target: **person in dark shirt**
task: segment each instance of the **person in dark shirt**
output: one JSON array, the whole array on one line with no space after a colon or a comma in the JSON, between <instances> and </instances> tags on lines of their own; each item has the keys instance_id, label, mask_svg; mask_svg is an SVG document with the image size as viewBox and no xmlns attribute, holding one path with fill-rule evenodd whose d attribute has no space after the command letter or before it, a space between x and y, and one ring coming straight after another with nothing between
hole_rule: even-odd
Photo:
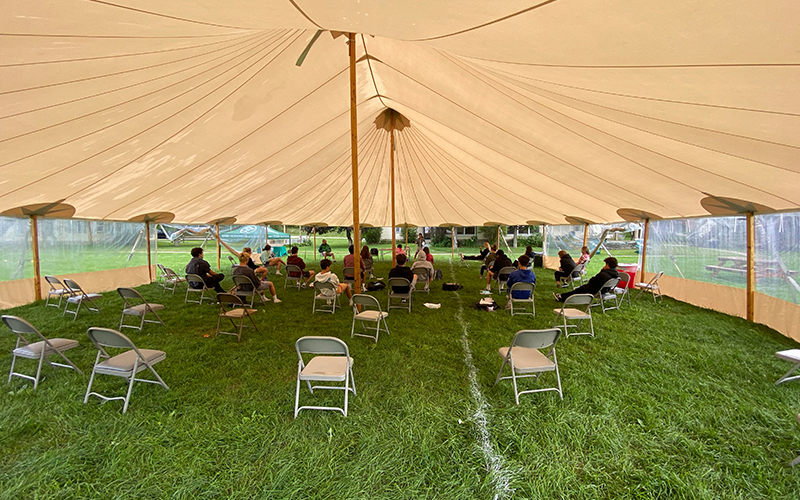
<instances>
[{"instance_id":1,"label":"person in dark shirt","mask_svg":"<svg viewBox=\"0 0 800 500\"><path fill-rule=\"evenodd\" d=\"M564 280L572 274L576 266L574 259L564 250L560 250L558 254L560 261L560 268L555 271L555 279L557 282L557 287L567 286Z\"/></svg>"},{"instance_id":2,"label":"person in dark shirt","mask_svg":"<svg viewBox=\"0 0 800 500\"><path fill-rule=\"evenodd\" d=\"M513 285L513 284L521 282L535 284L536 282L536 277L534 272L527 267L530 262L528 255L523 255L518 259L519 269L510 274L507 283L509 291ZM530 291L526 290L516 290L511 292L512 298L519 299L526 299L530 298Z\"/></svg>"},{"instance_id":3,"label":"person in dark shirt","mask_svg":"<svg viewBox=\"0 0 800 500\"><path fill-rule=\"evenodd\" d=\"M249 254L242 252L239 257L240 265L233 268L232 273L235 276L239 275L247 277L252 284L253 288L259 292L269 290L273 298L273 303L278 303L283 302L278 299L274 284L270 281L264 280L260 280L252 269L248 266Z\"/></svg>"},{"instance_id":4,"label":"person in dark shirt","mask_svg":"<svg viewBox=\"0 0 800 500\"><path fill-rule=\"evenodd\" d=\"M606 265L601 270L598 274L591 278L588 283L571 291L560 294L554 293L554 297L558 302L563 302L570 296L576 294L589 294L593 295L599 292L603 286L608 280L619 277L617 270L616 270L618 263L617 259L613 257L607 257L604 261Z\"/></svg>"},{"instance_id":5,"label":"person in dark shirt","mask_svg":"<svg viewBox=\"0 0 800 500\"><path fill-rule=\"evenodd\" d=\"M397 266L389 271L388 278L399 277L406 278L411 284L411 288L413 288L416 281L416 277L409 267L405 267L407 260L406 255L402 254L396 256ZM409 293L410 288L406 286L398 286L393 288L394 293Z\"/></svg>"},{"instance_id":6,"label":"person in dark shirt","mask_svg":"<svg viewBox=\"0 0 800 500\"><path fill-rule=\"evenodd\" d=\"M488 269L486 281L486 290L491 290L491 281L497 278L499 271L505 267L512 267L512 261L507 257L502 249L498 249L496 252L496 259L491 263L491 267Z\"/></svg>"},{"instance_id":7,"label":"person in dark shirt","mask_svg":"<svg viewBox=\"0 0 800 500\"><path fill-rule=\"evenodd\" d=\"M463 253L459 253L461 260L477 260L484 261L486 258L490 251L490 246L488 242L485 242L482 250L478 255L470 256L464 256Z\"/></svg>"},{"instance_id":8,"label":"person in dark shirt","mask_svg":"<svg viewBox=\"0 0 800 500\"><path fill-rule=\"evenodd\" d=\"M192 258L185 268L186 274L195 274L201 277L208 288L212 288L218 293L223 293L224 291L219 283L225 278L224 274L211 271L210 264L203 259L204 252L202 248L196 247L191 250ZM191 288L202 288L201 283L189 282Z\"/></svg>"},{"instance_id":9,"label":"person in dark shirt","mask_svg":"<svg viewBox=\"0 0 800 500\"><path fill-rule=\"evenodd\" d=\"M304 287L307 287L309 282L314 278L315 271L311 270L305 270L306 265L303 259L298 256L298 246L293 246L290 251L290 255L287 259L287 265L294 265L300 268L301 270L302 277L307 278L303 284ZM301 276L296 276L296 272L289 272L288 275L294 277L299 277Z\"/></svg>"}]
</instances>

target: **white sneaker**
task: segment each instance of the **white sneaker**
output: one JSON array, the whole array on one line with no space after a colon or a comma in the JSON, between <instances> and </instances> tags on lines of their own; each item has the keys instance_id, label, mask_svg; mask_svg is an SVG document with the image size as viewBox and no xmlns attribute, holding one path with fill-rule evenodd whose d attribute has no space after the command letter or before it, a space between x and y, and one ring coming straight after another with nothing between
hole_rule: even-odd
<instances>
[{"instance_id":1,"label":"white sneaker","mask_svg":"<svg viewBox=\"0 0 800 500\"><path fill-rule=\"evenodd\" d=\"M351 306L353 306L353 302L352 298L350 299L349 300L349 306L353 307Z\"/></svg>"},{"instance_id":2,"label":"white sneaker","mask_svg":"<svg viewBox=\"0 0 800 500\"><path fill-rule=\"evenodd\" d=\"M280 303L283 302L276 297L278 296L276 296L274 297L273 298L273 303Z\"/></svg>"},{"instance_id":3,"label":"white sneaker","mask_svg":"<svg viewBox=\"0 0 800 500\"><path fill-rule=\"evenodd\" d=\"M276 270L275 273L275 275L282 275L282 274L281 272Z\"/></svg>"},{"instance_id":4,"label":"white sneaker","mask_svg":"<svg viewBox=\"0 0 800 500\"><path fill-rule=\"evenodd\" d=\"M491 291L491 287L492 286L488 285L483 289L486 291Z\"/></svg>"}]
</instances>

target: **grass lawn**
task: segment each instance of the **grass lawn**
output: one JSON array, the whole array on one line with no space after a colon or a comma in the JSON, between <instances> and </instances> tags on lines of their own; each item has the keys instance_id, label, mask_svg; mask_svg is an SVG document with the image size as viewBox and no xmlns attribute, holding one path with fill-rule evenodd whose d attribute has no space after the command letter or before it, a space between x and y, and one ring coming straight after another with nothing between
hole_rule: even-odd
<instances>
[{"instance_id":1,"label":"grass lawn","mask_svg":"<svg viewBox=\"0 0 800 500\"><path fill-rule=\"evenodd\" d=\"M0 499L41 498L360 498L367 499L604 498L798 498L800 475L786 464L800 453L800 382L772 385L791 366L773 356L775 351L798 346L767 327L670 300L657 305L647 296L620 310L594 316L597 336L560 339L557 350L565 399L552 392L522 396L516 407L510 381L493 386L502 359L496 353L519 329L551 327L554 307L552 271L537 269L536 318L470 308L480 297L479 262L449 262L442 253L435 260L447 280L465 285L460 292L443 292L437 281L430 294L415 294L412 314L393 309L379 343L348 336L352 311L311 315L312 290L283 290L283 278L276 279L282 304L262 304L256 320L260 331L246 330L241 343L231 336L213 337L218 309L211 305L183 304L183 293L164 294L156 284L139 287L148 300L166 305L162 317L168 326L147 324L143 332L126 331L139 347L165 350L168 358L155 367L171 389L137 383L127 414L121 415L121 401L81 404L96 352L85 333L89 326L118 327L122 301L115 293L105 293L99 315L83 311L75 322L39 302L4 312L27 319L47 336L79 339L81 346L66 353L86 374L43 367L45 378L35 392L29 382L15 377L0 395ZM350 346L358 395L350 400L350 415L306 410L293 420L296 368L295 340L303 335L333 335ZM192 244L160 249L159 260L182 274ZM0 337L0 374L9 372L13 337L4 325ZM104 376L95 382L96 391L123 393L124 380ZM339 403L341 393L310 396L305 390L301 402ZM386 277L390 264L376 260L376 275ZM18 370L35 371L35 362L20 360ZM422 302L441 303L441 309L426 309ZM318 269L309 247L306 263ZM387 292L375 292L384 307ZM541 384L552 383L552 374L545 374ZM213 263L213 243L205 257ZM341 257L333 270L341 273Z\"/></svg>"}]
</instances>

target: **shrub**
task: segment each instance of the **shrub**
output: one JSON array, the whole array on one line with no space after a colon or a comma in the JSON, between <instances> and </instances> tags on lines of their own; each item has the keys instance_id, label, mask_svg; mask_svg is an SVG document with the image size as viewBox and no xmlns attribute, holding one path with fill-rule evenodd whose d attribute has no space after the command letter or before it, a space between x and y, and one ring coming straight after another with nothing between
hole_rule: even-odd
<instances>
[{"instance_id":1,"label":"shrub","mask_svg":"<svg viewBox=\"0 0 800 500\"><path fill-rule=\"evenodd\" d=\"M458 241L458 246L461 247L476 247L477 245L477 239L474 235L473 237L467 239L461 240Z\"/></svg>"},{"instance_id":2,"label":"shrub","mask_svg":"<svg viewBox=\"0 0 800 500\"><path fill-rule=\"evenodd\" d=\"M537 247L541 248L543 244L542 234L540 233L538 234L534 234L528 237L522 237L518 238L518 246L524 247L529 245L533 247Z\"/></svg>"},{"instance_id":3,"label":"shrub","mask_svg":"<svg viewBox=\"0 0 800 500\"><path fill-rule=\"evenodd\" d=\"M372 245L379 244L381 240L382 231L382 227L372 227L368 228L363 228L361 232L364 239L366 243Z\"/></svg>"}]
</instances>

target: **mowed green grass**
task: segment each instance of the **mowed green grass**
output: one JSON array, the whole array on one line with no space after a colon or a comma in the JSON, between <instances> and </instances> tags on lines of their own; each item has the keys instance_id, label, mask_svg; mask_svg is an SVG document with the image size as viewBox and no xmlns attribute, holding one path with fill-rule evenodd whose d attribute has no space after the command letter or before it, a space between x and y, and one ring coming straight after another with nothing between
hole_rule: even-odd
<instances>
[{"instance_id":1,"label":"mowed green grass","mask_svg":"<svg viewBox=\"0 0 800 500\"><path fill-rule=\"evenodd\" d=\"M486 411L492 451L505 459L500 475L510 478L510 498L796 498L800 476L786 464L800 452L800 384L772 385L791 366L773 356L775 351L795 347L794 342L765 327L667 299L657 305L646 296L621 310L595 314L596 338L576 337L560 340L557 349L565 400L554 393L523 395L516 407L510 382L493 385L501 360L496 351L520 329L551 327L554 309L552 272L538 269L536 318L471 309L485 283L477 278L479 263L452 263L440 255L435 262L448 280L463 283L461 292L443 292L438 281L430 294L415 294L413 314L393 309L387 321L391 332L376 344L365 338L350 338L351 310L311 316L312 290L283 290L283 278L276 279L283 304L262 304L256 320L260 331L247 330L239 344L233 336L213 337L218 309L211 305L183 304L183 293L165 294L156 284L139 288L149 300L166 305L162 316L168 326L146 324L144 332L126 331L138 346L165 350L168 358L155 367L171 389L137 383L127 414L121 415L121 402L81 404L95 354L85 332L89 326L118 327L122 302L115 293L105 293L100 314L85 312L74 322L40 302L4 312L26 318L46 335L78 339L82 346L66 353L86 374L44 367L45 378L35 392L30 383L16 377L0 394L0 498L447 498L494 498L495 479L478 444L479 431L462 336L466 338L477 373L477 384L488 404ZM350 415L306 410L293 420L296 369L295 340L303 335L333 335L350 345L358 395L350 400ZM3 325L0 346L0 373L8 373L14 338ZM96 390L122 394L124 380L105 376L96 382ZM341 401L341 393L309 395L304 389L301 401L332 405ZM376 261L376 275L387 276L389 263ZM36 364L22 359L18 368L32 373ZM441 309L426 309L422 302L441 303ZM384 307L387 292L374 292ZM552 373L544 375L540 384L553 383ZM341 272L341 257L333 270Z\"/></svg>"}]
</instances>

